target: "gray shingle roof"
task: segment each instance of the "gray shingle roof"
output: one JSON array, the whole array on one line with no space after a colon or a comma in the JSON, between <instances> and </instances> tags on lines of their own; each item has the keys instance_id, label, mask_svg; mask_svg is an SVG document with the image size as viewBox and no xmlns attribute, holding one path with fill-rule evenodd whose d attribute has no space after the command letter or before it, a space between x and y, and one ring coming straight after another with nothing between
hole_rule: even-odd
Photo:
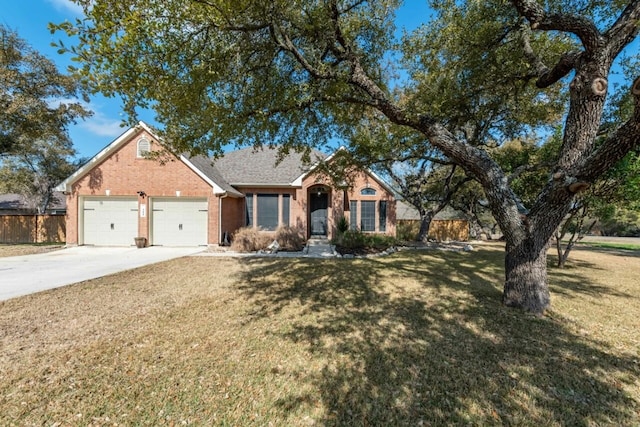
<instances>
[{"instance_id":1,"label":"gray shingle roof","mask_svg":"<svg viewBox=\"0 0 640 427\"><path fill-rule=\"evenodd\" d=\"M197 156L187 159L206 176L222 188L226 192L228 192L240 195L240 194L233 186L229 184L221 174L219 170L212 164L212 160L203 156Z\"/></svg>"},{"instance_id":2,"label":"gray shingle roof","mask_svg":"<svg viewBox=\"0 0 640 427\"><path fill-rule=\"evenodd\" d=\"M301 175L309 170L312 165L326 156L318 151L312 151L311 156L311 164L304 164L301 153L291 152L278 163L278 150L266 148L256 150L252 148L243 149L226 153L222 158L215 160L214 165L221 173L227 182L235 186L251 184L264 185L288 185Z\"/></svg>"},{"instance_id":3,"label":"gray shingle roof","mask_svg":"<svg viewBox=\"0 0 640 427\"><path fill-rule=\"evenodd\" d=\"M257 150L250 148L229 152L219 159L208 159L201 156L188 159L201 171L228 192L233 187L241 186L256 185L288 186L301 175L310 170L311 166L320 159L325 159L326 155L314 149L311 154L311 164L305 164L302 153L291 152L278 163L278 149L265 148Z\"/></svg>"}]
</instances>

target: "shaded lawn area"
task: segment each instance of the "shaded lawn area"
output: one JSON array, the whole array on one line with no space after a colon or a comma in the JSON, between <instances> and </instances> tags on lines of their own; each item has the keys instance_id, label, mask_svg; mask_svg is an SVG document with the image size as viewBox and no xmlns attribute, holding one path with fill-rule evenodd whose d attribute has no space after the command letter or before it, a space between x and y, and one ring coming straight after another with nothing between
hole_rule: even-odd
<instances>
[{"instance_id":1,"label":"shaded lawn area","mask_svg":"<svg viewBox=\"0 0 640 427\"><path fill-rule=\"evenodd\" d=\"M381 258L347 260L247 258L239 259L192 257L175 260L44 293L0 303L0 425L33 425L183 425L512 425L535 426L640 424L640 283L640 261L636 255L576 249L570 269L551 271L554 311L540 319L500 306L503 252L500 246L486 245L473 252L408 251Z\"/></svg>"}]
</instances>

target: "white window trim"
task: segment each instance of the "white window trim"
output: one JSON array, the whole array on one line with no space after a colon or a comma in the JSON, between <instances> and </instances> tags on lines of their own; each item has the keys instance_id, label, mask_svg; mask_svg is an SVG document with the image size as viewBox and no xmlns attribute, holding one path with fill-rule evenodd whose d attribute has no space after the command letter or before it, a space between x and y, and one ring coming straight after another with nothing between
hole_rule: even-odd
<instances>
[{"instance_id":1,"label":"white window trim","mask_svg":"<svg viewBox=\"0 0 640 427\"><path fill-rule=\"evenodd\" d=\"M146 154L150 152L151 148L151 142L145 137L141 137L137 142L137 158L144 158Z\"/></svg>"}]
</instances>

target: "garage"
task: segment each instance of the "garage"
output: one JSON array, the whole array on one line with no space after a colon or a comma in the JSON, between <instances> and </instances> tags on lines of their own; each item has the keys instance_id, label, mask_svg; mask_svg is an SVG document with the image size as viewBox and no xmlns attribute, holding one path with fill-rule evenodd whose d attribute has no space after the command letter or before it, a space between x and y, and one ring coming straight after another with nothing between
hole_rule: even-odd
<instances>
[{"instance_id":1,"label":"garage","mask_svg":"<svg viewBox=\"0 0 640 427\"><path fill-rule=\"evenodd\" d=\"M84 244L88 245L111 246L129 246L134 244L134 239L138 234L138 203L136 198L126 198L107 197L103 198L86 198L83 202L83 220Z\"/></svg>"},{"instance_id":2,"label":"garage","mask_svg":"<svg viewBox=\"0 0 640 427\"><path fill-rule=\"evenodd\" d=\"M153 245L176 246L195 246L207 244L208 203L206 199L160 198L153 198L152 203L152 237L151 241Z\"/></svg>"}]
</instances>

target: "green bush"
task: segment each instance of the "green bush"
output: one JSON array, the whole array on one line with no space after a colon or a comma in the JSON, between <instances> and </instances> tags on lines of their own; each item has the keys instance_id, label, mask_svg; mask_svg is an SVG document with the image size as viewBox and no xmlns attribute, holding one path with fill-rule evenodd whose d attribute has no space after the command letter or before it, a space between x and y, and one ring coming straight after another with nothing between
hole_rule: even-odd
<instances>
[{"instance_id":1,"label":"green bush","mask_svg":"<svg viewBox=\"0 0 640 427\"><path fill-rule=\"evenodd\" d=\"M397 244L397 240L391 236L381 234L365 233L358 230L348 230L331 241L336 246L339 252L365 253L383 251L388 248Z\"/></svg>"},{"instance_id":2,"label":"green bush","mask_svg":"<svg viewBox=\"0 0 640 427\"><path fill-rule=\"evenodd\" d=\"M338 234L342 235L343 234L349 230L349 223L345 216L343 216L338 220L337 227Z\"/></svg>"}]
</instances>

